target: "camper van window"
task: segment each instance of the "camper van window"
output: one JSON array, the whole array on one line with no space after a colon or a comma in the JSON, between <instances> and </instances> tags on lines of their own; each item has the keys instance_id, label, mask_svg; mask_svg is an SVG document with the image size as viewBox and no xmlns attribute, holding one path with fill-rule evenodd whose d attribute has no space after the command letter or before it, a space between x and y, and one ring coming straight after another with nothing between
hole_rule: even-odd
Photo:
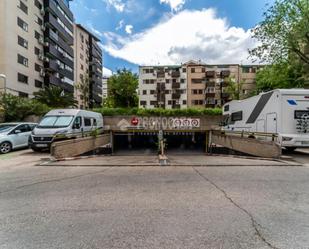
<instances>
[{"instance_id":1,"label":"camper van window","mask_svg":"<svg viewBox=\"0 0 309 249\"><path fill-rule=\"evenodd\" d=\"M74 124L75 126L80 128L82 125L82 121L81 117L76 117L75 122L74 120Z\"/></svg>"},{"instance_id":2,"label":"camper van window","mask_svg":"<svg viewBox=\"0 0 309 249\"><path fill-rule=\"evenodd\" d=\"M71 123L73 119L73 116L47 116L43 118L43 119L38 126L38 128L61 128L68 127Z\"/></svg>"},{"instance_id":3,"label":"camper van window","mask_svg":"<svg viewBox=\"0 0 309 249\"><path fill-rule=\"evenodd\" d=\"M307 110L296 110L294 116L295 119L300 119L305 117L309 117L309 111Z\"/></svg>"},{"instance_id":4,"label":"camper van window","mask_svg":"<svg viewBox=\"0 0 309 249\"><path fill-rule=\"evenodd\" d=\"M227 106L224 106L224 111L226 111L224 112L229 111L229 105L225 105Z\"/></svg>"},{"instance_id":5,"label":"camper van window","mask_svg":"<svg viewBox=\"0 0 309 249\"><path fill-rule=\"evenodd\" d=\"M242 119L242 115L243 115L242 111L238 111L240 112L236 112L232 113L231 118L232 121L241 121Z\"/></svg>"},{"instance_id":6,"label":"camper van window","mask_svg":"<svg viewBox=\"0 0 309 249\"><path fill-rule=\"evenodd\" d=\"M97 126L97 122L96 119L93 119L93 126Z\"/></svg>"},{"instance_id":7,"label":"camper van window","mask_svg":"<svg viewBox=\"0 0 309 249\"><path fill-rule=\"evenodd\" d=\"M89 118L84 118L84 122L85 126L91 126L91 119Z\"/></svg>"}]
</instances>

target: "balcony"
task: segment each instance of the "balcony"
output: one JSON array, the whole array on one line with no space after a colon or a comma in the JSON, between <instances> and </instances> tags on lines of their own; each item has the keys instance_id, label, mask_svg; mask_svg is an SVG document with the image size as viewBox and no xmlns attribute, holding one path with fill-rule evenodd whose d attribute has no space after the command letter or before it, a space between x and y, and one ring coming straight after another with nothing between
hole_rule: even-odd
<instances>
[{"instance_id":1,"label":"balcony","mask_svg":"<svg viewBox=\"0 0 309 249\"><path fill-rule=\"evenodd\" d=\"M164 91L166 88L165 84L159 83L157 85L157 90Z\"/></svg>"},{"instance_id":2,"label":"balcony","mask_svg":"<svg viewBox=\"0 0 309 249\"><path fill-rule=\"evenodd\" d=\"M157 78L165 78L165 72L163 71L158 71L157 74Z\"/></svg>"},{"instance_id":3,"label":"balcony","mask_svg":"<svg viewBox=\"0 0 309 249\"><path fill-rule=\"evenodd\" d=\"M221 77L225 78L230 76L230 71L229 70L225 70L221 72Z\"/></svg>"},{"instance_id":4,"label":"balcony","mask_svg":"<svg viewBox=\"0 0 309 249\"><path fill-rule=\"evenodd\" d=\"M69 45L73 45L73 37L60 25L56 19L51 13L47 13L45 16L44 20L47 25L48 26L53 29L55 29L59 32L58 35L60 34L63 38L68 44Z\"/></svg>"},{"instance_id":5,"label":"balcony","mask_svg":"<svg viewBox=\"0 0 309 249\"><path fill-rule=\"evenodd\" d=\"M64 55L64 54L57 50L55 46L51 44L49 44L45 49L46 54L49 55L49 56L60 60L64 63L72 68L74 67L74 65L73 61L72 61Z\"/></svg>"},{"instance_id":6,"label":"balcony","mask_svg":"<svg viewBox=\"0 0 309 249\"><path fill-rule=\"evenodd\" d=\"M179 89L180 87L180 83L176 82L173 82L172 84L172 88L175 89Z\"/></svg>"},{"instance_id":7,"label":"balcony","mask_svg":"<svg viewBox=\"0 0 309 249\"><path fill-rule=\"evenodd\" d=\"M213 93L206 93L206 98L215 98L215 95L217 94Z\"/></svg>"},{"instance_id":8,"label":"balcony","mask_svg":"<svg viewBox=\"0 0 309 249\"><path fill-rule=\"evenodd\" d=\"M47 85L51 85L49 84L53 85L58 86L65 90L65 91L73 93L74 92L74 88L73 85L71 85L62 81L62 80L54 75L50 75L52 76L46 76L44 80L44 84Z\"/></svg>"},{"instance_id":9,"label":"balcony","mask_svg":"<svg viewBox=\"0 0 309 249\"><path fill-rule=\"evenodd\" d=\"M172 99L179 99L181 96L181 94L179 93L173 93L172 95Z\"/></svg>"},{"instance_id":10,"label":"balcony","mask_svg":"<svg viewBox=\"0 0 309 249\"><path fill-rule=\"evenodd\" d=\"M206 78L214 78L216 74L215 71L207 71L206 74Z\"/></svg>"},{"instance_id":11,"label":"balcony","mask_svg":"<svg viewBox=\"0 0 309 249\"><path fill-rule=\"evenodd\" d=\"M210 81L206 83L206 87L215 87L216 83L214 81Z\"/></svg>"},{"instance_id":12,"label":"balcony","mask_svg":"<svg viewBox=\"0 0 309 249\"><path fill-rule=\"evenodd\" d=\"M50 60L50 61L44 64L45 68L50 71L57 72L59 68L59 66L55 60Z\"/></svg>"},{"instance_id":13,"label":"balcony","mask_svg":"<svg viewBox=\"0 0 309 249\"><path fill-rule=\"evenodd\" d=\"M73 19L73 14L68 7L68 6L63 3L63 1L58 1L58 3L63 11L64 11L69 18L69 19L73 21L74 17ZM49 0L44 0L44 5L45 9L47 7L49 7L50 3L50 2L54 2Z\"/></svg>"},{"instance_id":14,"label":"balcony","mask_svg":"<svg viewBox=\"0 0 309 249\"><path fill-rule=\"evenodd\" d=\"M73 31L73 24L69 22L67 18L63 15L57 7L57 6L54 1L46 1L45 7L47 11L51 12L59 18L72 33Z\"/></svg>"},{"instance_id":15,"label":"balcony","mask_svg":"<svg viewBox=\"0 0 309 249\"><path fill-rule=\"evenodd\" d=\"M180 77L180 72L178 71L172 71L171 77L172 76L173 78L177 78Z\"/></svg>"},{"instance_id":16,"label":"balcony","mask_svg":"<svg viewBox=\"0 0 309 249\"><path fill-rule=\"evenodd\" d=\"M45 33L45 37L50 40L52 41L58 45L64 50L71 56L73 57L74 56L74 52L72 47L71 47L60 37L55 33L52 29L48 28Z\"/></svg>"},{"instance_id":17,"label":"balcony","mask_svg":"<svg viewBox=\"0 0 309 249\"><path fill-rule=\"evenodd\" d=\"M229 85L229 83L225 81L224 80L221 84L222 87L228 87Z\"/></svg>"}]
</instances>

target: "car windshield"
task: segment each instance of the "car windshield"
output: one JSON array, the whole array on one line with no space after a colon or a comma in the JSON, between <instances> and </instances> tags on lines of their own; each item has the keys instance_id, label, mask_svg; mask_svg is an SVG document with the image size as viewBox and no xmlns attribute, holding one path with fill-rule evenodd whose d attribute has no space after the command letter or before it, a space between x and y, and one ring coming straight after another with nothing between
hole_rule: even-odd
<instances>
[{"instance_id":1,"label":"car windshield","mask_svg":"<svg viewBox=\"0 0 309 249\"><path fill-rule=\"evenodd\" d=\"M61 128L66 127L70 125L73 119L73 116L47 116L43 118L43 119L38 126L38 128Z\"/></svg>"},{"instance_id":2,"label":"car windshield","mask_svg":"<svg viewBox=\"0 0 309 249\"><path fill-rule=\"evenodd\" d=\"M9 131L17 125L15 124L0 124L0 133L4 133Z\"/></svg>"}]
</instances>

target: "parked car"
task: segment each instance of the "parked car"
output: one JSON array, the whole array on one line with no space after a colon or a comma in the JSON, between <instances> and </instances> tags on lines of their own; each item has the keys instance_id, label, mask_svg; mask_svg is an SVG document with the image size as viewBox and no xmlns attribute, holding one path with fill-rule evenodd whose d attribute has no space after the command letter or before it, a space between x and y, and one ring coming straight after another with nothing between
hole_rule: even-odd
<instances>
[{"instance_id":1,"label":"parked car","mask_svg":"<svg viewBox=\"0 0 309 249\"><path fill-rule=\"evenodd\" d=\"M103 132L103 116L99 113L95 112L76 109L58 109L50 111L46 114L32 132L29 138L29 144L33 151L39 152L45 150L49 150L53 142L61 140L76 138L86 136L90 134L94 131L101 133Z\"/></svg>"},{"instance_id":2,"label":"parked car","mask_svg":"<svg viewBox=\"0 0 309 249\"><path fill-rule=\"evenodd\" d=\"M0 154L5 154L10 152L15 149L23 148L27 148L28 146L28 140L32 130L34 129L37 124L35 123L4 123L0 124Z\"/></svg>"}]
</instances>

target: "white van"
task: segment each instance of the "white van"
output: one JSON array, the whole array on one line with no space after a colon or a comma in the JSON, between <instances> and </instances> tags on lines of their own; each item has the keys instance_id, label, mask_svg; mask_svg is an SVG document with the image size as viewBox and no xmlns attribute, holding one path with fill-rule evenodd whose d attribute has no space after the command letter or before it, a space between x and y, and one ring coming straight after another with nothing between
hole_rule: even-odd
<instances>
[{"instance_id":1,"label":"white van","mask_svg":"<svg viewBox=\"0 0 309 249\"><path fill-rule=\"evenodd\" d=\"M89 111L74 109L59 109L57 110L53 110L47 113L36 127L32 132L29 138L29 144L31 148L35 151L41 151L45 149L49 149L53 141L81 137L89 135L94 131L103 132L103 116L99 113Z\"/></svg>"},{"instance_id":2,"label":"white van","mask_svg":"<svg viewBox=\"0 0 309 249\"><path fill-rule=\"evenodd\" d=\"M271 133L278 134L278 141L282 147L284 147L289 150L293 150L299 147L309 147L309 89L277 89L250 98L239 101L235 100L225 104L223 107L223 113L225 120L223 123L223 130Z\"/></svg>"}]
</instances>

